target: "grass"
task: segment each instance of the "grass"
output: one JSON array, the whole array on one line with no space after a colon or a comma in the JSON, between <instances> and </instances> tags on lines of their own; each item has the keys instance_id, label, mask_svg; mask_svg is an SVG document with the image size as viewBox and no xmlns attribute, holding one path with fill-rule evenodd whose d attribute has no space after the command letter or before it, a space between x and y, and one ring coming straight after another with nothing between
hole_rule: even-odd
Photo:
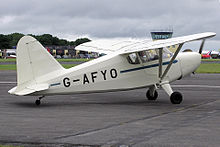
<instances>
[{"instance_id":1,"label":"grass","mask_svg":"<svg viewBox=\"0 0 220 147\"><path fill-rule=\"evenodd\" d=\"M4 59L0 58L0 62L16 62L16 59Z\"/></svg>"},{"instance_id":2,"label":"grass","mask_svg":"<svg viewBox=\"0 0 220 147\"><path fill-rule=\"evenodd\" d=\"M92 60L93 59L87 59L81 58L83 59L79 58L81 59L57 59L58 62L84 62Z\"/></svg>"},{"instance_id":3,"label":"grass","mask_svg":"<svg viewBox=\"0 0 220 147\"><path fill-rule=\"evenodd\" d=\"M6 65L0 65L0 70L16 70L16 65L14 64L10 64Z\"/></svg>"},{"instance_id":4,"label":"grass","mask_svg":"<svg viewBox=\"0 0 220 147\"><path fill-rule=\"evenodd\" d=\"M16 70L16 65L14 64L10 64L6 65L0 65L0 70ZM62 64L63 67L67 69L68 69L77 65L78 64Z\"/></svg>"},{"instance_id":5,"label":"grass","mask_svg":"<svg viewBox=\"0 0 220 147\"><path fill-rule=\"evenodd\" d=\"M92 60L93 59L83 59L85 58L81 59L82 58L78 59L55 59L59 62L84 62ZM16 59L0 59L0 62L16 62Z\"/></svg>"},{"instance_id":6,"label":"grass","mask_svg":"<svg viewBox=\"0 0 220 147\"><path fill-rule=\"evenodd\" d=\"M62 64L63 67L67 69L68 69L77 65L78 64Z\"/></svg>"},{"instance_id":7,"label":"grass","mask_svg":"<svg viewBox=\"0 0 220 147\"><path fill-rule=\"evenodd\" d=\"M214 64L201 64L200 66L196 71L196 73L220 73L220 64L212 63Z\"/></svg>"},{"instance_id":8,"label":"grass","mask_svg":"<svg viewBox=\"0 0 220 147\"><path fill-rule=\"evenodd\" d=\"M202 61L210 62L215 61L220 61L220 59L202 59Z\"/></svg>"},{"instance_id":9,"label":"grass","mask_svg":"<svg viewBox=\"0 0 220 147\"><path fill-rule=\"evenodd\" d=\"M7 145L0 145L0 147L21 147L23 146L19 146Z\"/></svg>"},{"instance_id":10,"label":"grass","mask_svg":"<svg viewBox=\"0 0 220 147\"><path fill-rule=\"evenodd\" d=\"M58 62L84 62L92 60L93 59L57 59ZM16 66L15 64L11 64L3 65L0 64L0 70L16 70ZM78 64L62 64L62 66L67 69L68 69L77 65ZM0 59L0 62L16 62L16 59Z\"/></svg>"},{"instance_id":11,"label":"grass","mask_svg":"<svg viewBox=\"0 0 220 147\"><path fill-rule=\"evenodd\" d=\"M220 73L220 64L214 63L210 64L206 63L202 63L204 64L201 64L199 68L196 71L196 73ZM16 66L15 64L11 64L3 65L0 64L0 70L16 70ZM87 59L56 59L60 62L81 62L88 61ZM77 65L78 64L62 64L63 67L67 69L68 69ZM15 62L15 59L0 59L0 62ZM219 61L220 59L203 59L203 61Z\"/></svg>"},{"instance_id":12,"label":"grass","mask_svg":"<svg viewBox=\"0 0 220 147\"><path fill-rule=\"evenodd\" d=\"M93 59L83 59L79 58L81 59L57 59L58 62L85 62ZM16 62L16 59L1 59L0 57L0 62ZM220 61L220 59L202 59L202 61L209 61L207 62L216 61Z\"/></svg>"}]
</instances>

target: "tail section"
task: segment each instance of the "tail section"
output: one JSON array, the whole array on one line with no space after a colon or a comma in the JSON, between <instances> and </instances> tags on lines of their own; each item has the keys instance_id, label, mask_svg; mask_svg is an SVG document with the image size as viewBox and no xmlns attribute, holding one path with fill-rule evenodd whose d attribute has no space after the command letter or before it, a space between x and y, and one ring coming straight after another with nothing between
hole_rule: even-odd
<instances>
[{"instance_id":1,"label":"tail section","mask_svg":"<svg viewBox=\"0 0 220 147\"><path fill-rule=\"evenodd\" d=\"M17 87L14 88L9 91L9 93L19 95L26 95L32 93L36 91L44 90L49 88L50 87L46 84L39 83L37 79L43 76L52 72L65 70L64 69L44 47L34 38L30 36L23 36L19 41L17 47L17 56L16 60L17 66Z\"/></svg>"}]
</instances>

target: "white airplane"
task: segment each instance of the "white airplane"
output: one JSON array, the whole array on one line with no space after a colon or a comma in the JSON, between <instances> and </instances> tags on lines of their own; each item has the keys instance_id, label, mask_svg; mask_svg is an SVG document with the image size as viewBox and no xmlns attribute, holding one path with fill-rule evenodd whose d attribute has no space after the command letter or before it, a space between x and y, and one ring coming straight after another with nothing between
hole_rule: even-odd
<instances>
[{"instance_id":1,"label":"white airplane","mask_svg":"<svg viewBox=\"0 0 220 147\"><path fill-rule=\"evenodd\" d=\"M17 86L10 90L9 93L15 95L24 96L28 95L35 96L41 96L35 101L36 105L40 105L43 96L54 95L80 94L118 91L142 88L149 88L146 95L149 100L156 100L158 96L157 89L162 87L169 96L172 104L180 104L183 98L180 92L173 92L170 83L183 77L195 71L199 66L201 62L201 54L205 39L216 36L216 33L208 32L206 33L196 34L188 36L148 42L144 41L126 41L114 44L110 43L102 43L94 41L83 44L75 49L80 50L98 52L108 54L104 56L68 69L63 68L48 52L37 40L30 36L25 36L20 39L17 46ZM195 40L203 40L201 44L199 53L195 52L187 52L179 53L183 44ZM170 53L165 47L173 45L180 45L174 54Z\"/></svg>"}]
</instances>

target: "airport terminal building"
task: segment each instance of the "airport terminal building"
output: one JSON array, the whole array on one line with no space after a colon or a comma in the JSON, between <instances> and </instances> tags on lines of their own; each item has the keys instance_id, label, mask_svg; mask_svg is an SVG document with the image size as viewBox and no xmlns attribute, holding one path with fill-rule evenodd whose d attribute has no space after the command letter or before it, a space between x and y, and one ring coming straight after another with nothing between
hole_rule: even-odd
<instances>
[{"instance_id":1,"label":"airport terminal building","mask_svg":"<svg viewBox=\"0 0 220 147\"><path fill-rule=\"evenodd\" d=\"M151 31L151 34L152 40L159 40L172 38L173 32L172 30L153 30L155 31ZM170 46L166 47L172 52L175 52L178 47L178 45L172 45L174 46Z\"/></svg>"}]
</instances>

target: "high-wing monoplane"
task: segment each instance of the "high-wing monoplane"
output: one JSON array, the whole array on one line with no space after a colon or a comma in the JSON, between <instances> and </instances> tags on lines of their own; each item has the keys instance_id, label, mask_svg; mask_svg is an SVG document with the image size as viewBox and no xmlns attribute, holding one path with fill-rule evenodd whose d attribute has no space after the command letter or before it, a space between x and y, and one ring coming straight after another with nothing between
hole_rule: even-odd
<instances>
[{"instance_id":1,"label":"high-wing monoplane","mask_svg":"<svg viewBox=\"0 0 220 147\"><path fill-rule=\"evenodd\" d=\"M17 86L10 90L9 93L11 94L23 96L30 95L40 97L35 101L36 105L40 105L41 100L44 96L53 95L81 94L88 93L110 92L144 88L148 89L146 95L149 100L156 100L158 96L157 88L162 88L170 97L171 104L180 104L183 98L181 92L173 92L170 83L183 77L195 71L199 66L201 62L201 53L206 39L214 36L217 34L210 32L197 34L187 36L155 41L134 41L110 42L106 41L102 42L98 41L93 41L82 44L76 47L77 50L89 51L101 53L105 53L107 55L101 57L68 69L63 68L54 58L37 40L30 36L25 36L20 39L17 46L17 56L16 60L17 68ZM202 40L199 52L184 52L180 53L183 44L194 40ZM167 46L178 45L177 49L174 54L168 51Z\"/></svg>"}]
</instances>

